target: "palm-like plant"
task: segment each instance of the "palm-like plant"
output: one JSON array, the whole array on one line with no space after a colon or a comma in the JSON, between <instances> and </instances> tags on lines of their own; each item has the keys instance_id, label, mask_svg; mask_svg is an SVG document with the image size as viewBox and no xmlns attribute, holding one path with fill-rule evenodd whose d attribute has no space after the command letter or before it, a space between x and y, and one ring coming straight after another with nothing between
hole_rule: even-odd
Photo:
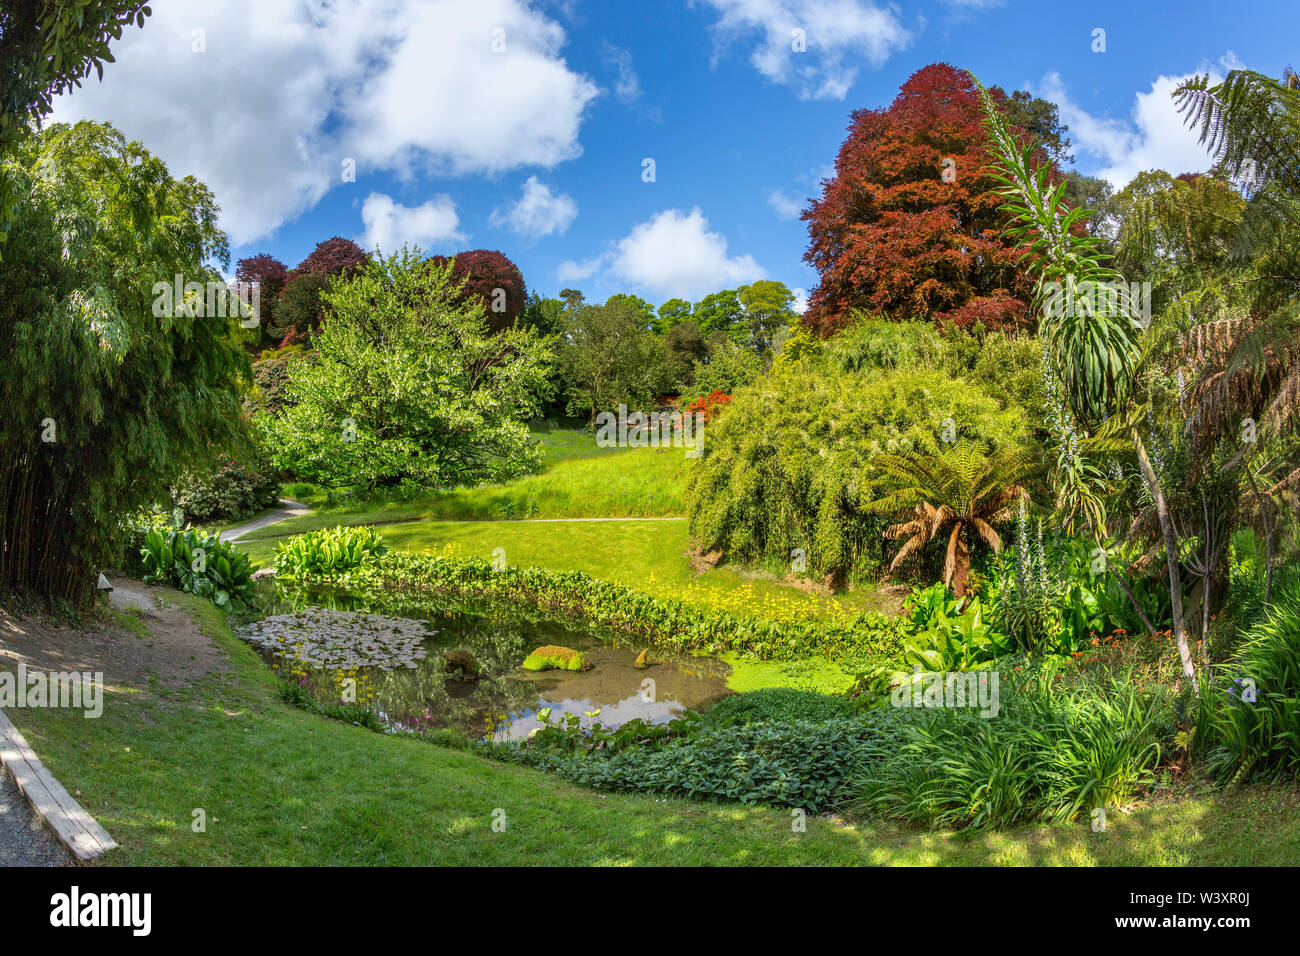
<instances>
[{"instance_id":1,"label":"palm-like plant","mask_svg":"<svg viewBox=\"0 0 1300 956\"><path fill-rule=\"evenodd\" d=\"M998 553L1003 543L994 526L1012 518L1012 504L1029 496L1024 483L1036 467L1028 452L992 453L980 442L946 444L941 450L932 446L923 453L879 456L873 464L886 493L864 506L868 512L883 514L906 514L910 509L912 517L889 527L885 532L887 539L906 539L890 565L892 571L938 536L947 540L943 581L959 598L965 595L970 573L970 547L977 536Z\"/></svg>"},{"instance_id":2,"label":"palm-like plant","mask_svg":"<svg viewBox=\"0 0 1300 956\"><path fill-rule=\"evenodd\" d=\"M1088 310L1066 310L1063 316L1044 308L1040 329L1049 353L1050 370L1064 385L1065 397L1077 422L1108 440L1127 433L1157 513L1165 545L1175 635L1185 677L1195 687L1195 674L1185 624L1178 540L1161 484L1138 429L1152 409L1134 402L1133 387L1142 368L1152 354L1151 341L1141 339L1146 317L1138 316L1132 297L1122 296L1116 310L1097 315ZM984 107L993 177L999 182L1011 223L1006 232L1022 241L1027 248L1022 258L1039 275L1035 302L1045 306L1052 283L1067 287L1118 282L1122 277L1108 266L1094 239L1080 235L1075 227L1089 212L1064 203L1064 186L1050 187L1045 169L1033 165L1033 148L1018 142L987 90L975 79Z\"/></svg>"}]
</instances>

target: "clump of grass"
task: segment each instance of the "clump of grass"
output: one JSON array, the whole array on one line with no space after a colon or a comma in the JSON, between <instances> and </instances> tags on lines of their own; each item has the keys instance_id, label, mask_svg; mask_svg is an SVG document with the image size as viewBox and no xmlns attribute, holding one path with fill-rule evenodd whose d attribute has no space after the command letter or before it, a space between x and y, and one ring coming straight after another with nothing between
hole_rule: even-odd
<instances>
[{"instance_id":1,"label":"clump of grass","mask_svg":"<svg viewBox=\"0 0 1300 956\"><path fill-rule=\"evenodd\" d=\"M1248 779L1290 779L1300 775L1300 678L1300 585L1296 585L1271 609L1266 617L1248 631L1231 661L1206 680L1196 710L1194 752L1203 759L1206 770L1219 783L1238 783Z\"/></svg>"},{"instance_id":2,"label":"clump of grass","mask_svg":"<svg viewBox=\"0 0 1300 956\"><path fill-rule=\"evenodd\" d=\"M946 829L1003 827L1026 823L1066 824L1095 808L1122 805L1155 781L1155 773L1175 729L1171 698L1161 690L1144 692L1119 679L1054 690L1048 680L1029 678L1023 688L1006 679L997 716L982 719L975 710L942 709L921 712L920 719L899 725L900 747L885 760L869 769L859 782L859 808L866 813Z\"/></svg>"}]
</instances>

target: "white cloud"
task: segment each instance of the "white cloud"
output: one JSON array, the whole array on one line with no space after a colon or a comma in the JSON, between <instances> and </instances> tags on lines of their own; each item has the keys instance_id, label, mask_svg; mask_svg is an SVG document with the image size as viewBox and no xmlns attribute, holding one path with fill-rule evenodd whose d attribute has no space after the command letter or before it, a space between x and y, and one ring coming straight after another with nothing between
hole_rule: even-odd
<instances>
[{"instance_id":1,"label":"white cloud","mask_svg":"<svg viewBox=\"0 0 1300 956\"><path fill-rule=\"evenodd\" d=\"M523 186L521 198L506 211L494 210L490 217L490 222L499 228L507 228L523 238L536 239L555 233L563 234L576 217L578 212L577 203L567 194L556 194L546 185L539 182L536 176L530 176Z\"/></svg>"},{"instance_id":2,"label":"white cloud","mask_svg":"<svg viewBox=\"0 0 1300 956\"><path fill-rule=\"evenodd\" d=\"M1195 73L1176 76L1161 75L1153 81L1149 91L1136 93L1129 119L1093 115L1072 101L1060 76L1051 72L1032 89L1035 94L1058 104L1062 121L1067 125L1079 165L1093 175L1106 179L1117 189L1127 185L1136 174L1145 170L1162 169L1174 175L1207 170L1213 163L1204 145L1199 144L1197 132L1187 127L1172 98L1173 91ZM1214 83L1220 81L1219 69L1227 70L1239 65L1230 52L1216 67L1205 66L1199 73L1209 72Z\"/></svg>"},{"instance_id":3,"label":"white cloud","mask_svg":"<svg viewBox=\"0 0 1300 956\"><path fill-rule=\"evenodd\" d=\"M604 262L604 258L599 256L592 259L580 262L571 260L563 262L557 268L557 279L561 282L583 281L591 278L599 272Z\"/></svg>"},{"instance_id":4,"label":"white cloud","mask_svg":"<svg viewBox=\"0 0 1300 956\"><path fill-rule=\"evenodd\" d=\"M629 284L662 298L679 297L694 300L712 292L764 278L766 273L751 256L728 256L726 239L718 232L710 231L708 221L697 206L687 215L676 209L665 210L633 228L627 236L613 243L607 252L587 262L564 262L556 273L560 281L587 279L602 271L609 280Z\"/></svg>"},{"instance_id":5,"label":"white cloud","mask_svg":"<svg viewBox=\"0 0 1300 956\"><path fill-rule=\"evenodd\" d=\"M759 72L772 81L791 86L801 99L843 99L858 76L858 64L864 60L878 68L895 52L909 46L913 37L899 20L892 6L878 7L870 0L697 0L715 7L720 16L714 27L717 38L724 44L757 34L761 37L750 59ZM802 31L805 50L796 52L796 31Z\"/></svg>"},{"instance_id":6,"label":"white cloud","mask_svg":"<svg viewBox=\"0 0 1300 956\"><path fill-rule=\"evenodd\" d=\"M378 249L387 255L399 251L403 245L418 246L426 252L441 244L465 242L466 237L458 231L459 219L454 202L447 194L439 194L419 206L409 207L397 203L386 194L371 193L363 203L362 218L365 230L361 245L368 250Z\"/></svg>"},{"instance_id":7,"label":"white cloud","mask_svg":"<svg viewBox=\"0 0 1300 956\"><path fill-rule=\"evenodd\" d=\"M586 106L600 91L588 77L570 70L559 53L566 39L563 29L522 0L304 0L190 0L187 4L156 3L143 28L125 30L101 83L94 80L55 100L54 121L108 120L165 160L176 175L193 174L212 188L222 208L222 224L237 245L259 239L312 206L330 189L342 186L341 162L356 160L358 183L378 168L406 174L425 168L454 174L493 173L528 165L550 167L581 154L578 134ZM505 53L492 53L492 30L504 29ZM196 30L202 30L204 52L195 52Z\"/></svg>"},{"instance_id":8,"label":"white cloud","mask_svg":"<svg viewBox=\"0 0 1300 956\"><path fill-rule=\"evenodd\" d=\"M796 220L800 218L804 205L803 201L796 196L788 195L780 190L772 190L768 197L768 204L776 213L781 220Z\"/></svg>"}]
</instances>

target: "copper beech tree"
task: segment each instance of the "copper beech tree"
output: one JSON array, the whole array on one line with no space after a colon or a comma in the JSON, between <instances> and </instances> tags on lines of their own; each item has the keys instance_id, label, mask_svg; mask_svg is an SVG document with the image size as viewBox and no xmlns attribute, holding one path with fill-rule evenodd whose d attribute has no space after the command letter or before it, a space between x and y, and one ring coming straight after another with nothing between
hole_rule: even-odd
<instances>
[{"instance_id":1,"label":"copper beech tree","mask_svg":"<svg viewBox=\"0 0 1300 956\"><path fill-rule=\"evenodd\" d=\"M804 258L820 272L820 283L811 295L805 323L825 336L842 329L855 309L897 320L928 319L967 327L978 322L989 328L1011 328L1027 323L1033 283L1017 267L1016 243L1001 236L1007 217L998 210L1002 201L986 171L987 157L979 97L967 74L946 64L932 64L913 73L888 109L854 111L849 133L836 158L834 176L825 182L822 198L813 201L802 217L809 223L810 247ZM1027 142L1036 138L1021 130Z\"/></svg>"}]
</instances>

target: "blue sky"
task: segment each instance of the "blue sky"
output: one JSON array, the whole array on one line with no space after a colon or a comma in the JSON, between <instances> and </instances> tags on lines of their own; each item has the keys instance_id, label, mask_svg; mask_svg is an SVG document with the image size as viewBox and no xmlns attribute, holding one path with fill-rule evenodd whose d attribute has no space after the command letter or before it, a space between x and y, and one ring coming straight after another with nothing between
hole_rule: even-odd
<instances>
[{"instance_id":1,"label":"blue sky","mask_svg":"<svg viewBox=\"0 0 1300 956\"><path fill-rule=\"evenodd\" d=\"M911 72L936 60L971 69L987 84L1031 90L1061 104L1081 171L1122 183L1144 167L1181 172L1208 165L1169 104L1168 93L1185 75L1241 65L1275 75L1293 61L1300 9L1289 3L1111 2L1039 4L1009 0L935 0L906 4L848 0L165 0L142 29L125 34L103 79L57 100L55 120L108 119L168 162L174 174L193 174L214 188L235 258L268 251L293 267L321 240L339 234L388 251L406 240L441 254L469 248L498 248L518 263L530 287L548 295L574 285L596 302L617 291L637 292L656 304L768 277L806 291L816 276L802 261L807 232L796 216L837 154L852 109L886 107ZM806 50L793 51L793 29L804 30ZM654 159L655 181L642 181L645 159ZM1105 52L1092 51L1097 29L1105 31Z\"/></svg>"}]
</instances>

